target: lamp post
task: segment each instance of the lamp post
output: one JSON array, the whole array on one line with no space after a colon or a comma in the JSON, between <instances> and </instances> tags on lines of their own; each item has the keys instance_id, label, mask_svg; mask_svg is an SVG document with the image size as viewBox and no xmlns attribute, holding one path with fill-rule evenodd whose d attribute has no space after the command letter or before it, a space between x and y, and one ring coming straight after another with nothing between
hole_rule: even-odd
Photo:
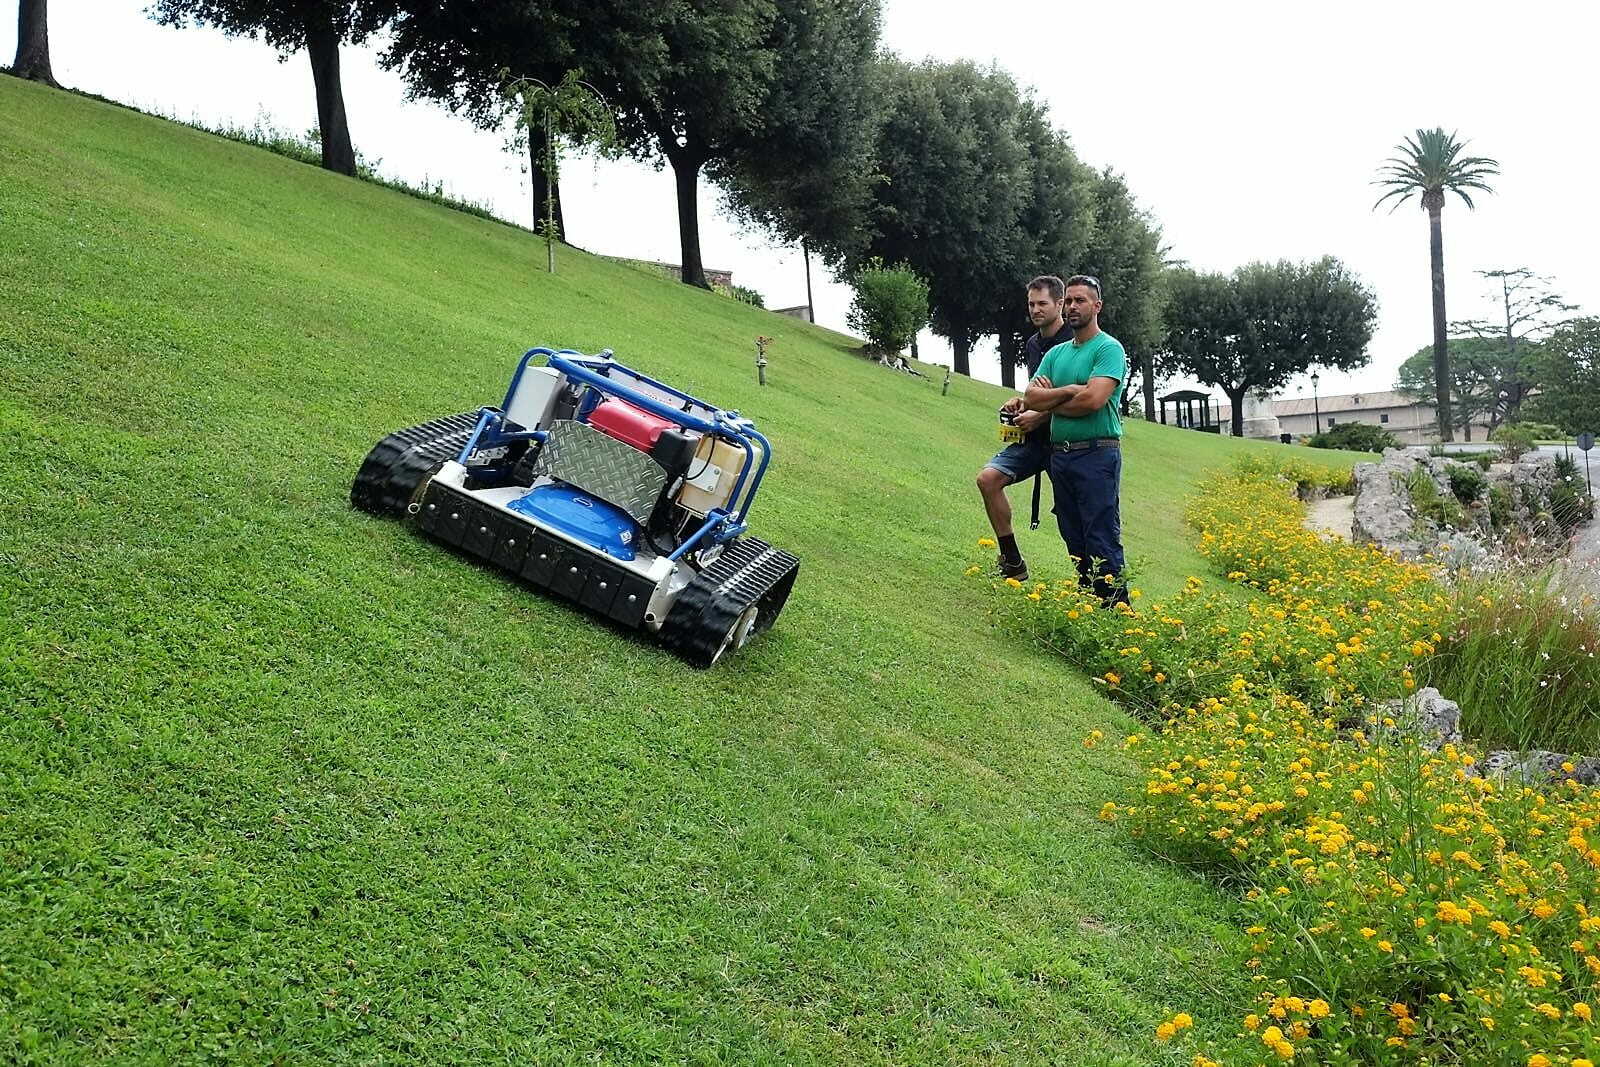
<instances>
[{"instance_id":1,"label":"lamp post","mask_svg":"<svg viewBox=\"0 0 1600 1067\"><path fill-rule=\"evenodd\" d=\"M1314 410L1314 433L1320 433L1322 430L1320 416L1320 406L1317 389L1319 380L1318 374L1314 371L1310 376L1310 380L1313 388Z\"/></svg>"}]
</instances>

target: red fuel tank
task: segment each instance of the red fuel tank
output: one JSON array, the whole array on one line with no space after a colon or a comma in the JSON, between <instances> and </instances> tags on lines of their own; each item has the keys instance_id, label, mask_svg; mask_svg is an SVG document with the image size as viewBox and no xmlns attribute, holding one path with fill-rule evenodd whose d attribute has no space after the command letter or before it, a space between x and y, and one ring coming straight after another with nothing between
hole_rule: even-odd
<instances>
[{"instance_id":1,"label":"red fuel tank","mask_svg":"<svg viewBox=\"0 0 1600 1067\"><path fill-rule=\"evenodd\" d=\"M615 398L607 398L591 412L588 421L591 426L646 453L650 452L663 431L672 428L675 424Z\"/></svg>"}]
</instances>

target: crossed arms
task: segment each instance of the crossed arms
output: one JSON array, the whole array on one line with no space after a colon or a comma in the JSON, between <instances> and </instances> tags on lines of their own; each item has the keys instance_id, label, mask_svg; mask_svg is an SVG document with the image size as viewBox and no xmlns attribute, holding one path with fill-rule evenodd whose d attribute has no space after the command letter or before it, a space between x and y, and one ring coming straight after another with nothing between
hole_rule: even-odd
<instances>
[{"instance_id":1,"label":"crossed arms","mask_svg":"<svg viewBox=\"0 0 1600 1067\"><path fill-rule=\"evenodd\" d=\"M1103 408L1113 394L1118 382L1116 378L1101 376L1091 377L1087 384L1052 387L1048 378L1041 375L1032 379L1022 398L1024 407L1031 411L1045 412L1066 417L1079 417L1091 414Z\"/></svg>"}]
</instances>

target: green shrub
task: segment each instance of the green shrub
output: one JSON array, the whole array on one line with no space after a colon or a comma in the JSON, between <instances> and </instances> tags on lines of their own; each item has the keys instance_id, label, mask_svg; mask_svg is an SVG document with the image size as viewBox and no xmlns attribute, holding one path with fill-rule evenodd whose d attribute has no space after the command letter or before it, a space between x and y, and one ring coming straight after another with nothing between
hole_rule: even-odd
<instances>
[{"instance_id":1,"label":"green shrub","mask_svg":"<svg viewBox=\"0 0 1600 1067\"><path fill-rule=\"evenodd\" d=\"M1579 525L1594 517L1594 501L1587 487L1586 480L1574 460L1567 456L1558 456L1556 462L1557 484L1550 494L1550 512L1565 534L1569 534Z\"/></svg>"},{"instance_id":2,"label":"green shrub","mask_svg":"<svg viewBox=\"0 0 1600 1067\"><path fill-rule=\"evenodd\" d=\"M758 291L747 287L736 285L732 287L731 294L735 299L758 308L765 308L764 299Z\"/></svg>"},{"instance_id":3,"label":"green shrub","mask_svg":"<svg viewBox=\"0 0 1600 1067\"><path fill-rule=\"evenodd\" d=\"M1502 457L1510 461L1514 462L1536 447L1536 436L1523 426L1507 424L1496 429L1489 439L1502 445Z\"/></svg>"},{"instance_id":4,"label":"green shrub","mask_svg":"<svg viewBox=\"0 0 1600 1067\"><path fill-rule=\"evenodd\" d=\"M866 338L871 349L884 354L897 354L907 347L928 320L928 284L904 264L885 268L879 260L874 260L870 265L858 272L854 279L855 296L847 317L848 325Z\"/></svg>"},{"instance_id":5,"label":"green shrub","mask_svg":"<svg viewBox=\"0 0 1600 1067\"><path fill-rule=\"evenodd\" d=\"M1457 463L1447 464L1447 475L1452 494L1461 504L1470 506L1480 500L1488 489L1488 482L1482 471L1473 467Z\"/></svg>"},{"instance_id":6,"label":"green shrub","mask_svg":"<svg viewBox=\"0 0 1600 1067\"><path fill-rule=\"evenodd\" d=\"M1315 434L1310 440L1310 447L1371 452L1381 452L1386 449L1398 447L1399 443L1393 434L1379 426L1356 422L1339 424L1328 430Z\"/></svg>"},{"instance_id":7,"label":"green shrub","mask_svg":"<svg viewBox=\"0 0 1600 1067\"><path fill-rule=\"evenodd\" d=\"M1513 501L1511 495L1502 485L1492 485L1489 490L1488 496L1491 525L1497 531L1506 531L1511 527L1513 518Z\"/></svg>"},{"instance_id":8,"label":"green shrub","mask_svg":"<svg viewBox=\"0 0 1600 1067\"><path fill-rule=\"evenodd\" d=\"M1548 423L1520 420L1513 425L1518 429L1530 434L1537 440L1564 440L1567 435L1557 426Z\"/></svg>"},{"instance_id":9,"label":"green shrub","mask_svg":"<svg viewBox=\"0 0 1600 1067\"><path fill-rule=\"evenodd\" d=\"M1418 517L1428 520L1441 528L1454 529L1464 528L1467 524L1466 512L1454 497L1441 494L1428 471L1419 468L1406 475L1395 475L1406 490Z\"/></svg>"}]
</instances>

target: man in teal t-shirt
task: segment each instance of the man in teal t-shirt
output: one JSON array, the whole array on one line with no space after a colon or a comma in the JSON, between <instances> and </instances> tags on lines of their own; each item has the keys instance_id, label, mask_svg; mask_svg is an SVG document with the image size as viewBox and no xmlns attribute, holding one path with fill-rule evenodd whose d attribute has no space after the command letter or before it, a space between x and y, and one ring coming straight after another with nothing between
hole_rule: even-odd
<instances>
[{"instance_id":1,"label":"man in teal t-shirt","mask_svg":"<svg viewBox=\"0 0 1600 1067\"><path fill-rule=\"evenodd\" d=\"M1108 604L1129 599L1121 578L1125 563L1120 534L1121 424L1119 410L1127 372L1126 354L1121 343L1098 328L1098 315L1103 305L1099 281L1083 274L1067 279L1064 321L1073 338L1050 349L1023 397L1029 410L1050 412L1052 450L1049 470L1053 487L1058 528L1077 567L1081 586L1092 589Z\"/></svg>"}]
</instances>

